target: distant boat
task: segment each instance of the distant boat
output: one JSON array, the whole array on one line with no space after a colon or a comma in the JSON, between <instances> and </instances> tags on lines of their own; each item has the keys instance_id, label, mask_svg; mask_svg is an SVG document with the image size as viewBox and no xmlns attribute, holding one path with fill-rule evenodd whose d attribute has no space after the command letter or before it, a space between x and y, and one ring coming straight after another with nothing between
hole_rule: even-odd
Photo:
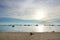
<instances>
[{"instance_id":1,"label":"distant boat","mask_svg":"<svg viewBox=\"0 0 60 40\"><path fill-rule=\"evenodd\" d=\"M37 26L38 26L38 24L34 25Z\"/></svg>"},{"instance_id":2,"label":"distant boat","mask_svg":"<svg viewBox=\"0 0 60 40\"><path fill-rule=\"evenodd\" d=\"M12 27L15 27L13 24Z\"/></svg>"},{"instance_id":3,"label":"distant boat","mask_svg":"<svg viewBox=\"0 0 60 40\"><path fill-rule=\"evenodd\" d=\"M30 26L29 24L28 26Z\"/></svg>"},{"instance_id":4,"label":"distant boat","mask_svg":"<svg viewBox=\"0 0 60 40\"><path fill-rule=\"evenodd\" d=\"M60 25L56 25L59 26L60 26Z\"/></svg>"},{"instance_id":5,"label":"distant boat","mask_svg":"<svg viewBox=\"0 0 60 40\"><path fill-rule=\"evenodd\" d=\"M28 25L23 25L26 26Z\"/></svg>"}]
</instances>

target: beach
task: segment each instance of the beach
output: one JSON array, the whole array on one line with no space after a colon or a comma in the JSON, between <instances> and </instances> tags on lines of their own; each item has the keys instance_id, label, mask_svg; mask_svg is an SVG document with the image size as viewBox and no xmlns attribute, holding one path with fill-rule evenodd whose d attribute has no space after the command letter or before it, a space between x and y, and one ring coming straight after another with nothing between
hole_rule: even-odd
<instances>
[{"instance_id":1,"label":"beach","mask_svg":"<svg viewBox=\"0 0 60 40\"><path fill-rule=\"evenodd\" d=\"M0 32L0 40L60 40L60 32Z\"/></svg>"}]
</instances>

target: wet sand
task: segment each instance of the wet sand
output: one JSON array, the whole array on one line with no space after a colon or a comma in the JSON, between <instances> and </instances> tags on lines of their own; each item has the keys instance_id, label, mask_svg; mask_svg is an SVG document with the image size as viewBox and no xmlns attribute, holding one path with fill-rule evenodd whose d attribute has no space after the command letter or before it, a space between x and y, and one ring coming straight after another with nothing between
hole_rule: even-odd
<instances>
[{"instance_id":1,"label":"wet sand","mask_svg":"<svg viewBox=\"0 0 60 40\"><path fill-rule=\"evenodd\" d=\"M43 33L39 32L0 32L0 40L60 40L60 32L41 32Z\"/></svg>"}]
</instances>

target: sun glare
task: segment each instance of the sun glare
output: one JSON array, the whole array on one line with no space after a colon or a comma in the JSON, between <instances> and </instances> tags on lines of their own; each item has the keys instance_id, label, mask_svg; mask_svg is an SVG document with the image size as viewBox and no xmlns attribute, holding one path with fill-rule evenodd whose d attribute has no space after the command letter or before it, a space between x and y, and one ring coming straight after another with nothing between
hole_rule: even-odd
<instances>
[{"instance_id":1,"label":"sun glare","mask_svg":"<svg viewBox=\"0 0 60 40\"><path fill-rule=\"evenodd\" d=\"M44 32L44 27L45 26L41 25L37 27L37 32Z\"/></svg>"},{"instance_id":2,"label":"sun glare","mask_svg":"<svg viewBox=\"0 0 60 40\"><path fill-rule=\"evenodd\" d=\"M45 11L41 10L37 10L36 12L35 10L35 15L34 16L36 20L41 20L46 17L46 15Z\"/></svg>"}]
</instances>

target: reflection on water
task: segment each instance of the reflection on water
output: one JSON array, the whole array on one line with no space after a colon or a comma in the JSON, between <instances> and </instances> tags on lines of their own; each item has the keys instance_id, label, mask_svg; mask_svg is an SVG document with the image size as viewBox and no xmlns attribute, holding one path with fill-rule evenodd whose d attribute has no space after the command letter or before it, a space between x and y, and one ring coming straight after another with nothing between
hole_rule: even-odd
<instances>
[{"instance_id":1,"label":"reflection on water","mask_svg":"<svg viewBox=\"0 0 60 40\"><path fill-rule=\"evenodd\" d=\"M60 27L58 26L48 26L40 25L38 26L14 26L16 27L8 26L0 26L0 32L50 32L55 31L56 32L60 32Z\"/></svg>"},{"instance_id":2,"label":"reflection on water","mask_svg":"<svg viewBox=\"0 0 60 40\"><path fill-rule=\"evenodd\" d=\"M40 25L36 27L37 30L35 31L39 32L43 32L44 30L44 26L42 25Z\"/></svg>"},{"instance_id":3,"label":"reflection on water","mask_svg":"<svg viewBox=\"0 0 60 40\"><path fill-rule=\"evenodd\" d=\"M36 32L50 32L54 30L51 28L54 28L50 26L49 28L49 26L39 25L40 26L36 27Z\"/></svg>"}]
</instances>

